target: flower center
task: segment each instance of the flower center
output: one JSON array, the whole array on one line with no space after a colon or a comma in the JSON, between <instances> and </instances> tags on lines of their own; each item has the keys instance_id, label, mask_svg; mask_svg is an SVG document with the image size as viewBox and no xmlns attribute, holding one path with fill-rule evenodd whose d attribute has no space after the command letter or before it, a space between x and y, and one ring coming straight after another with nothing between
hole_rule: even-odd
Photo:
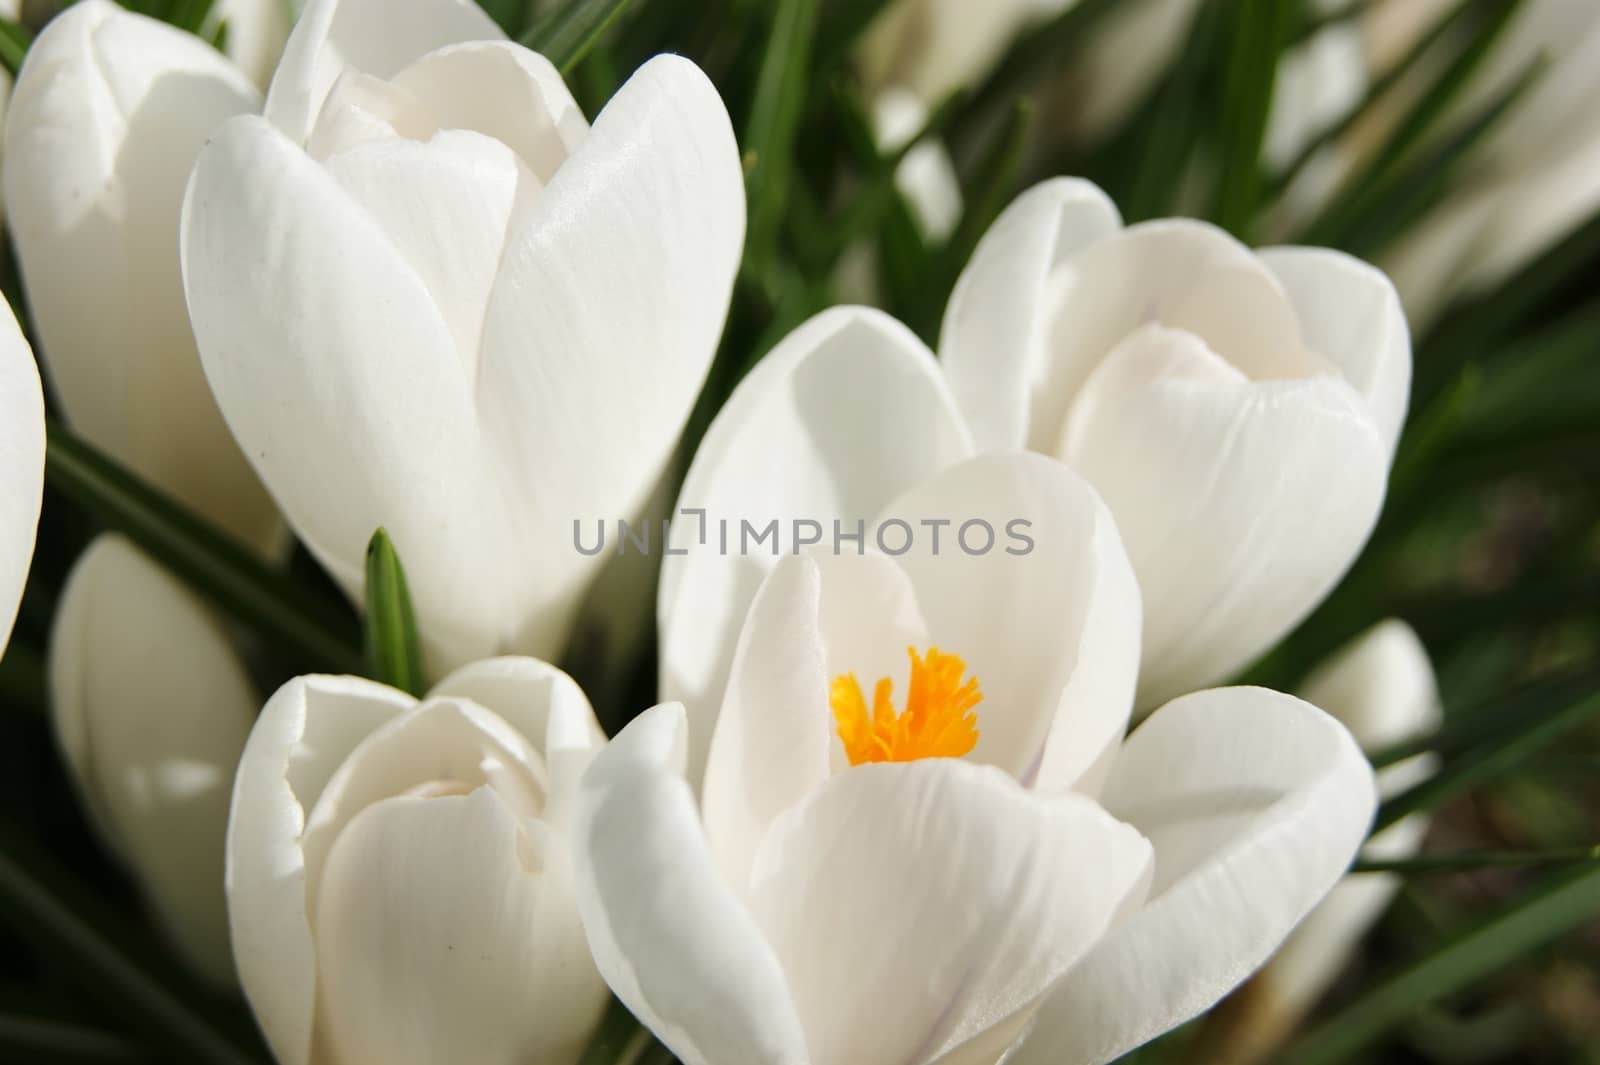
<instances>
[{"instance_id":1,"label":"flower center","mask_svg":"<svg viewBox=\"0 0 1600 1065\"><path fill-rule=\"evenodd\" d=\"M852 766L872 762L904 762L937 757L959 758L975 749L979 736L974 708L983 699L976 677L964 677L966 668L961 658L932 647L921 657L914 646L908 649L912 666L904 713L897 713L891 699L893 683L887 676L876 681L870 717L860 685L853 673L836 676L830 687L830 705L847 755Z\"/></svg>"}]
</instances>

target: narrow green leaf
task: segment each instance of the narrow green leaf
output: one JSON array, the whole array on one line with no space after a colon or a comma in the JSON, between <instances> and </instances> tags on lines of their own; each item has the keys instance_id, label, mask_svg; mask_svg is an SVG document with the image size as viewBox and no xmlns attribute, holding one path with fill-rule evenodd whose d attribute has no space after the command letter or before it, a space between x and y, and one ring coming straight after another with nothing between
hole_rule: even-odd
<instances>
[{"instance_id":1,"label":"narrow green leaf","mask_svg":"<svg viewBox=\"0 0 1600 1065\"><path fill-rule=\"evenodd\" d=\"M369 542L366 559L365 580L366 607L365 648L370 675L381 682L420 697L426 689L419 643L411 600L403 567L392 542L384 529L378 528Z\"/></svg>"},{"instance_id":2,"label":"narrow green leaf","mask_svg":"<svg viewBox=\"0 0 1600 1065\"><path fill-rule=\"evenodd\" d=\"M518 38L527 30L532 4L529 0L479 0L480 6L508 36L514 39Z\"/></svg>"},{"instance_id":3,"label":"narrow green leaf","mask_svg":"<svg viewBox=\"0 0 1600 1065\"><path fill-rule=\"evenodd\" d=\"M653 1043L653 1038L621 1002L614 998L610 1002L599 1027L577 1065L624 1065L636 1061L647 1045Z\"/></svg>"},{"instance_id":4,"label":"narrow green leaf","mask_svg":"<svg viewBox=\"0 0 1600 1065\"><path fill-rule=\"evenodd\" d=\"M1416 205L1437 194L1451 175L1451 166L1476 146L1543 67L1536 62L1511 85L1457 126L1440 144L1432 135L1439 120L1448 113L1520 8L1522 0L1479 0L1462 4L1437 30L1442 36L1464 31L1469 37L1468 42L1430 83L1363 165L1346 179L1340 192L1307 228L1301 243L1334 246L1354 250L1352 233L1392 235L1398 224L1417 214ZM1428 153L1419 152L1424 145L1432 145ZM1396 209L1396 199L1407 209Z\"/></svg>"},{"instance_id":5,"label":"narrow green leaf","mask_svg":"<svg viewBox=\"0 0 1600 1065\"><path fill-rule=\"evenodd\" d=\"M1130 183L1109 190L1123 209L1125 220L1132 222L1170 215L1174 210L1180 185L1187 172L1207 117L1204 96L1209 57L1217 36L1221 6L1215 3L1202 6L1192 19L1187 44L1166 77L1130 124L1133 137L1131 148L1113 153L1109 162L1115 172L1107 178L1132 178Z\"/></svg>"},{"instance_id":6,"label":"narrow green leaf","mask_svg":"<svg viewBox=\"0 0 1600 1065\"><path fill-rule=\"evenodd\" d=\"M1459 873L1491 868L1515 868L1600 862L1600 845L1584 846L1543 850L1482 850L1420 855L1398 859L1359 859L1352 868L1353 873L1391 873L1404 876L1434 873Z\"/></svg>"},{"instance_id":7,"label":"narrow green leaf","mask_svg":"<svg viewBox=\"0 0 1600 1065\"><path fill-rule=\"evenodd\" d=\"M155 1065L159 1059L143 1048L119 1036L64 1022L3 1012L0 1016L0 1060L29 1062L33 1065Z\"/></svg>"},{"instance_id":8,"label":"narrow green leaf","mask_svg":"<svg viewBox=\"0 0 1600 1065\"><path fill-rule=\"evenodd\" d=\"M1272 102L1279 56L1292 21L1294 6L1277 0L1227 0L1221 37L1222 97L1218 151L1220 163L1214 216L1215 223L1244 240L1256 215L1261 195L1262 179L1261 152Z\"/></svg>"},{"instance_id":9,"label":"narrow green leaf","mask_svg":"<svg viewBox=\"0 0 1600 1065\"><path fill-rule=\"evenodd\" d=\"M1447 311L1441 322L1419 343L1416 355L1417 375L1414 404L1432 400L1470 360L1503 346L1504 338L1524 322L1541 316L1544 307L1581 275L1585 276L1600 250L1600 214L1596 215L1489 291L1476 293Z\"/></svg>"},{"instance_id":10,"label":"narrow green leaf","mask_svg":"<svg viewBox=\"0 0 1600 1065\"><path fill-rule=\"evenodd\" d=\"M32 42L32 35L25 27L10 19L0 18L0 65L14 78L18 75L23 64L26 53Z\"/></svg>"},{"instance_id":11,"label":"narrow green leaf","mask_svg":"<svg viewBox=\"0 0 1600 1065\"><path fill-rule=\"evenodd\" d=\"M1532 952L1600 914L1600 868L1585 864L1576 870L1555 876L1541 890L1526 896L1370 990L1281 1051L1274 1061L1281 1065L1333 1065L1363 1060L1361 1053L1385 1033L1414 1015L1417 1010L1456 992Z\"/></svg>"},{"instance_id":12,"label":"narrow green leaf","mask_svg":"<svg viewBox=\"0 0 1600 1065\"><path fill-rule=\"evenodd\" d=\"M1546 709L1536 720L1519 722L1515 732L1473 746L1446 760L1435 775L1384 802L1379 809L1374 831L1381 831L1412 813L1433 808L1510 770L1600 710L1600 685L1590 684L1586 694L1567 701L1557 702L1553 711Z\"/></svg>"},{"instance_id":13,"label":"narrow green leaf","mask_svg":"<svg viewBox=\"0 0 1600 1065\"><path fill-rule=\"evenodd\" d=\"M118 1002L129 1023L137 1023L152 1040L159 1040L178 1056L173 1059L204 1065L259 1065L259 1059L228 1042L207 1019L142 970L69 907L56 898L9 853L0 851L0 919L12 932L32 942L55 961L72 965L86 988Z\"/></svg>"},{"instance_id":14,"label":"narrow green leaf","mask_svg":"<svg viewBox=\"0 0 1600 1065\"><path fill-rule=\"evenodd\" d=\"M817 0L777 0L761 63L751 111L744 137L750 219L746 244L746 261L759 276L765 276L776 254L793 168L793 148L809 83L810 54L817 20Z\"/></svg>"},{"instance_id":15,"label":"narrow green leaf","mask_svg":"<svg viewBox=\"0 0 1600 1065\"><path fill-rule=\"evenodd\" d=\"M570 0L537 22L521 37L521 43L545 56L563 76L569 75L602 35L630 5L631 0Z\"/></svg>"},{"instance_id":16,"label":"narrow green leaf","mask_svg":"<svg viewBox=\"0 0 1600 1065\"><path fill-rule=\"evenodd\" d=\"M295 587L247 549L191 513L54 421L48 427L46 462L47 483L97 517L105 526L123 533L229 613L285 650L293 653L305 669L357 674L361 669L360 637L348 612L339 605Z\"/></svg>"}]
</instances>

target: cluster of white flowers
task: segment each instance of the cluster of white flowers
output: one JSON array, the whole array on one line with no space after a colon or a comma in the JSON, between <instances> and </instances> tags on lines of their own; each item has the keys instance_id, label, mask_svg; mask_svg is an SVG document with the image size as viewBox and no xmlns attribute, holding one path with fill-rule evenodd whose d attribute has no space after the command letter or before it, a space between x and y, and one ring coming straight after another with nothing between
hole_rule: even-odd
<instances>
[{"instance_id":1,"label":"cluster of white flowers","mask_svg":"<svg viewBox=\"0 0 1600 1065\"><path fill-rule=\"evenodd\" d=\"M282 1065L576 1063L613 993L686 1065L1090 1065L1110 1060L1207 1009L1271 959L1272 1010L1249 1037L1261 1042L1302 1012L1393 887L1379 877L1349 881L1309 920L1366 840L1378 795L1429 770L1405 763L1378 782L1363 752L1430 728L1438 699L1421 645L1398 621L1369 632L1295 695L1221 684L1268 650L1328 594L1374 529L1406 410L1412 359L1403 300L1384 272L1336 251L1251 247L1196 220L1123 224L1111 200L1087 181L1057 178L1023 192L988 230L954 288L934 353L893 317L861 305L828 308L791 332L741 382L699 443L677 499L678 510L815 523L934 513L1029 529L1029 552L837 551L685 552L665 558L656 595L661 701L608 741L582 689L553 665L605 558L572 548L574 523L640 514L661 483L717 349L743 248L746 208L739 147L718 90L684 57L650 59L590 122L548 60L506 38L470 0L309 0L295 25L236 35L235 56L105 0L81 0L42 30L14 87L4 139L4 195L44 366L62 416L79 434L266 557L281 556L290 531L358 604L372 531L386 527L405 563L429 672L445 678L421 701L365 678L304 675L263 700L232 631L192 592L123 538L103 536L79 560L57 608L49 664L56 731L88 812L181 955L217 986L240 985ZM995 4L993 21L956 22L979 4L907 0L868 35L863 78L916 116L1059 2ZM32 555L44 479L45 413L34 356L13 317L0 319L0 647L9 631ZM933 215L952 218L947 163L924 157L901 180L931 174ZM1420 842L1414 820L1375 845L1403 855ZM1483 207L1470 240L1488 240L1497 215Z\"/></svg>"}]
</instances>

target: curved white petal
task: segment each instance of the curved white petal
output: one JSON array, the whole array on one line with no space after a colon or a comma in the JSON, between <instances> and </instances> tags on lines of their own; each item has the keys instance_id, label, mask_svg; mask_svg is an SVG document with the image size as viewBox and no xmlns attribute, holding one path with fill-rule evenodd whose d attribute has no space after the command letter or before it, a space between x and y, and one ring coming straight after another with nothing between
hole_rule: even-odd
<instances>
[{"instance_id":1,"label":"curved white petal","mask_svg":"<svg viewBox=\"0 0 1600 1065\"><path fill-rule=\"evenodd\" d=\"M1197 692L1169 703L1131 734L1102 797L1108 811L1142 831L1155 845L1156 873L1150 901L1061 980L1041 1010L1035 1029L1014 1060L1019 1065L1052 1065L1064 1061L1101 1065L1205 1010L1257 968L1343 875L1367 831L1377 802L1371 768L1346 729L1310 704L1266 689L1236 688Z\"/></svg>"},{"instance_id":2,"label":"curved white petal","mask_svg":"<svg viewBox=\"0 0 1600 1065\"><path fill-rule=\"evenodd\" d=\"M1225 677L1263 651L1317 603L1353 560L1375 522L1384 494L1389 455L1383 437L1360 394L1336 374L1252 381L1190 332L1151 325L1135 331L1108 356L1080 391L1070 411L1058 454L1098 488L1115 517L1146 601L1139 706L1153 706L1172 695Z\"/></svg>"},{"instance_id":3,"label":"curved white petal","mask_svg":"<svg viewBox=\"0 0 1600 1065\"><path fill-rule=\"evenodd\" d=\"M425 54L448 45L471 41L505 39L497 24L471 0L308 0L287 42L267 96L266 116L292 140L304 144L331 88L341 75L350 70L388 80Z\"/></svg>"},{"instance_id":4,"label":"curved white petal","mask_svg":"<svg viewBox=\"0 0 1600 1065\"><path fill-rule=\"evenodd\" d=\"M239 766L228 825L225 882L233 947L242 986L276 1059L284 1065L310 1065L317 964L308 911L302 837L309 814L340 765L369 734L415 705L415 700L382 684L353 677L311 676L291 680L268 701L252 731Z\"/></svg>"},{"instance_id":5,"label":"curved white petal","mask_svg":"<svg viewBox=\"0 0 1600 1065\"><path fill-rule=\"evenodd\" d=\"M319 1044L332 1061L419 1065L466 1059L486 1065L576 1061L602 1013L607 991L593 967L573 903L570 861L564 841L539 821L523 821L488 787L464 796L388 798L365 808L341 833L329 857L316 914Z\"/></svg>"},{"instance_id":6,"label":"curved white petal","mask_svg":"<svg viewBox=\"0 0 1600 1065\"><path fill-rule=\"evenodd\" d=\"M819 627L823 582L815 560L792 555L780 561L758 591L739 638L726 691L709 748L703 787L705 832L722 873L741 898L745 895L756 850L772 820L827 778L830 771L830 721L824 647Z\"/></svg>"},{"instance_id":7,"label":"curved white petal","mask_svg":"<svg viewBox=\"0 0 1600 1065\"><path fill-rule=\"evenodd\" d=\"M1208 1035L1215 1042L1216 1060L1260 1062L1288 1036L1348 964L1366 932L1377 922L1402 883L1392 874L1368 873L1347 875L1299 925L1270 962L1219 1014ZM1403 622L1391 618L1361 634L1319 666L1303 685L1300 696L1345 723L1363 749L1370 754L1433 730L1441 719L1437 684L1427 654L1413 631ZM1365 858L1398 859L1415 855L1428 828L1428 817L1418 813L1373 836L1362 849ZM1387 799L1427 776L1434 769L1432 756L1420 756L1380 770L1376 777L1379 795Z\"/></svg>"},{"instance_id":8,"label":"curved white petal","mask_svg":"<svg viewBox=\"0 0 1600 1065\"><path fill-rule=\"evenodd\" d=\"M1405 420L1412 373L1410 333L1394 284L1378 269L1344 253L1322 248L1281 247L1264 249L1256 253L1278 279L1295 308L1304 342L1309 348L1333 363L1366 400L1392 454Z\"/></svg>"},{"instance_id":9,"label":"curved white petal","mask_svg":"<svg viewBox=\"0 0 1600 1065\"><path fill-rule=\"evenodd\" d=\"M179 216L188 173L207 138L229 117L259 109L259 95L233 65L199 38L102 0L85 0L51 20L31 49L8 113L4 159L6 198L29 301L51 383L71 424L90 441L242 540L265 550L276 543L281 521L227 429L206 384L188 319L179 264ZM94 293L94 313L84 312L84 292Z\"/></svg>"},{"instance_id":10,"label":"curved white petal","mask_svg":"<svg viewBox=\"0 0 1600 1065\"><path fill-rule=\"evenodd\" d=\"M379 525L387 528L406 564L422 633L432 658L446 667L491 653L507 642L532 594L526 544L516 544L507 501L481 443L470 375L428 290L378 223L335 179L261 118L245 117L228 122L201 154L184 208L184 266L191 313L208 379L229 424L302 539L353 597L363 587L365 544Z\"/></svg>"},{"instance_id":11,"label":"curved white petal","mask_svg":"<svg viewBox=\"0 0 1600 1065\"><path fill-rule=\"evenodd\" d=\"M260 700L216 617L194 594L119 536L100 536L75 564L64 589L51 636L49 670L54 728L78 791L106 842L131 869L160 922L190 965L209 982L226 987L235 981L222 879L226 823L234 775Z\"/></svg>"},{"instance_id":12,"label":"curved white petal","mask_svg":"<svg viewBox=\"0 0 1600 1065\"><path fill-rule=\"evenodd\" d=\"M982 456L943 471L890 504L880 520L898 519L918 528L911 550L896 560L910 577L931 638L944 651L961 655L985 694L977 709L980 738L972 757L1050 791L1075 787L1093 794L1127 728L1139 669L1141 603L1137 583L1110 513L1090 485L1061 463L1029 452ZM947 521L941 535L927 523Z\"/></svg>"},{"instance_id":13,"label":"curved white petal","mask_svg":"<svg viewBox=\"0 0 1600 1065\"><path fill-rule=\"evenodd\" d=\"M293 23L293 8L284 0L215 0L204 32L210 33L225 25L226 29L225 52L253 83L265 90L281 57Z\"/></svg>"},{"instance_id":14,"label":"curved white petal","mask_svg":"<svg viewBox=\"0 0 1600 1065\"><path fill-rule=\"evenodd\" d=\"M943 321L939 345L941 364L958 403L980 448L1010 449L1024 446L1032 438L1031 411L1034 393L1047 373L1047 282L1061 262L1121 227L1120 217L1111 199L1090 182L1058 177L1025 191L1003 212L982 239L953 290Z\"/></svg>"},{"instance_id":15,"label":"curved white petal","mask_svg":"<svg viewBox=\"0 0 1600 1065\"><path fill-rule=\"evenodd\" d=\"M8 305L0 301L0 656L7 646L31 563L42 502L45 444L44 404L37 365Z\"/></svg>"},{"instance_id":16,"label":"curved white petal","mask_svg":"<svg viewBox=\"0 0 1600 1065\"><path fill-rule=\"evenodd\" d=\"M553 665L527 657L503 657L471 663L446 676L429 693L429 699L462 698L483 706L516 729L542 754L549 780L545 821L560 825L584 770L606 738L585 693L571 677Z\"/></svg>"},{"instance_id":17,"label":"curved white petal","mask_svg":"<svg viewBox=\"0 0 1600 1065\"><path fill-rule=\"evenodd\" d=\"M835 519L845 536L865 527L888 501L937 470L970 454L970 441L928 350L904 326L876 310L841 306L822 312L793 331L750 371L713 422L695 456L679 497L674 548L687 548L689 554L664 558L658 602L662 695L683 700L692 715L690 779L697 781L744 614L761 580L778 555L792 551L796 518L814 521L831 548ZM705 510L706 537L698 543L698 520L683 513L691 507ZM756 539L775 521L775 537Z\"/></svg>"},{"instance_id":18,"label":"curved white petal","mask_svg":"<svg viewBox=\"0 0 1600 1065\"><path fill-rule=\"evenodd\" d=\"M754 872L751 910L778 954L805 1026L812 1065L852 1065L863 1062L929 1063L1027 1012L1060 974L1088 952L1127 903L1138 904L1152 875L1150 842L1084 797L1033 792L996 769L946 758L856 767L839 774L777 822L761 849Z\"/></svg>"},{"instance_id":19,"label":"curved white petal","mask_svg":"<svg viewBox=\"0 0 1600 1065\"><path fill-rule=\"evenodd\" d=\"M596 565L573 548L572 522L629 518L640 510L667 464L704 378L721 332L742 247L745 219L742 171L729 117L713 85L697 67L679 56L660 56L642 66L605 107L575 154L556 173L509 239L487 310L475 397L486 438L494 445L528 511L516 549L539 559L537 593L554 604L548 616L531 619L518 646L538 646L539 628L560 630ZM552 455L581 453L581 461L552 461Z\"/></svg>"},{"instance_id":20,"label":"curved white petal","mask_svg":"<svg viewBox=\"0 0 1600 1065\"><path fill-rule=\"evenodd\" d=\"M563 161L576 151L589 132L589 124L555 67L543 56L511 42L495 40L471 42L444 47L422 56L393 78L393 85L425 101L429 114L440 129L472 130L491 137L512 149L530 167L541 184L548 183Z\"/></svg>"},{"instance_id":21,"label":"curved white petal","mask_svg":"<svg viewBox=\"0 0 1600 1065\"><path fill-rule=\"evenodd\" d=\"M664 703L640 716L611 741L587 772L580 792L574 834L577 899L588 940L598 968L616 995L687 1065L810 1065L804 1037L781 969L755 923L717 871L696 812L694 796L683 775L687 756L686 720L682 706Z\"/></svg>"}]
</instances>

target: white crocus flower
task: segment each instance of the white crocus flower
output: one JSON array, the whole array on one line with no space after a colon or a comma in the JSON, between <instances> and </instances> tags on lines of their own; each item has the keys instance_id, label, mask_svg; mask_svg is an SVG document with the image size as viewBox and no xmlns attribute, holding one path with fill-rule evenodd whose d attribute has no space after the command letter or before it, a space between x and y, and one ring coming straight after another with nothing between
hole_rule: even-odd
<instances>
[{"instance_id":1,"label":"white crocus flower","mask_svg":"<svg viewBox=\"0 0 1600 1065\"><path fill-rule=\"evenodd\" d=\"M1222 679L1260 654L1317 604L1353 560L1376 521L1408 399L1411 365L1409 330L1393 287L1380 272L1340 252L1311 248L1248 249L1215 227L1189 220L1166 220L1122 228L1113 204L1089 183L1061 178L1033 188L1008 208L984 238L950 297L939 345L944 373L980 449L1023 447L1058 456L1095 484L1116 517L1147 602L1141 706Z\"/></svg>"},{"instance_id":2,"label":"white crocus flower","mask_svg":"<svg viewBox=\"0 0 1600 1065\"><path fill-rule=\"evenodd\" d=\"M632 517L655 485L701 385L722 325L742 244L745 212L741 165L728 117L716 90L694 64L673 55L652 59L623 86L590 127L549 61L505 39L485 14L465 0L312 0L297 23L269 92L265 116L232 119L199 157L185 204L183 251L187 297L207 375L230 426L302 540L353 597L360 599L365 546L373 528L386 526L406 564L427 651L438 668L505 650L553 655L561 647L578 597L602 560L574 550L573 522Z\"/></svg>"},{"instance_id":3,"label":"white crocus flower","mask_svg":"<svg viewBox=\"0 0 1600 1065\"><path fill-rule=\"evenodd\" d=\"M1347 876L1299 926L1273 959L1239 997L1238 1006L1219 1017L1211 1061L1235 1065L1264 1060L1294 1028L1349 963L1366 932L1374 925L1402 884L1396 875L1364 872ZM1403 622L1390 619L1361 634L1316 669L1302 687L1300 695L1344 723L1367 754L1374 754L1433 731L1441 720L1440 696L1431 662L1415 632ZM1406 859L1419 851L1430 821L1426 814L1413 814L1372 837L1362 851L1368 859ZM1436 768L1433 756L1419 755L1386 767L1376 774L1380 797L1391 798L1425 779Z\"/></svg>"},{"instance_id":4,"label":"white crocus flower","mask_svg":"<svg viewBox=\"0 0 1600 1065\"><path fill-rule=\"evenodd\" d=\"M40 380L32 352L7 304L0 300L0 657L8 643L32 559L43 494L45 445L44 405Z\"/></svg>"},{"instance_id":5,"label":"white crocus flower","mask_svg":"<svg viewBox=\"0 0 1600 1065\"><path fill-rule=\"evenodd\" d=\"M247 543L266 549L279 539L282 521L227 430L204 378L186 311L179 265L179 214L188 173L205 139L230 116L260 110L259 94L237 68L203 41L153 19L130 13L108 0L85 0L51 20L30 49L13 98L6 134L4 182L19 258L48 376L69 423L87 439Z\"/></svg>"},{"instance_id":6,"label":"white crocus flower","mask_svg":"<svg viewBox=\"0 0 1600 1065\"><path fill-rule=\"evenodd\" d=\"M235 769L261 702L218 620L192 592L118 535L98 537L75 565L67 581L54 624L48 657L54 728L82 802L107 846L134 874L159 923L183 957L206 981L223 986L235 984L222 883L225 829Z\"/></svg>"},{"instance_id":7,"label":"white crocus flower","mask_svg":"<svg viewBox=\"0 0 1600 1065\"><path fill-rule=\"evenodd\" d=\"M687 1065L931 1065L1090 1065L1110 1060L1203 1010L1252 971L1341 875L1364 835L1375 804L1371 770L1345 728L1312 706L1266 689L1221 689L1188 695L1161 708L1124 742L1137 672L1140 597L1109 512L1083 480L1049 458L1018 454L982 457L944 471L887 506L884 521L931 517L1031 521L1035 549L972 554L919 536L903 554L787 555L765 579L747 615L712 743L701 812L687 778L686 716L678 704L661 705L625 729L595 761L580 788L574 829L580 905L592 952L612 989Z\"/></svg>"},{"instance_id":8,"label":"white crocus flower","mask_svg":"<svg viewBox=\"0 0 1600 1065\"><path fill-rule=\"evenodd\" d=\"M446 678L421 702L386 686L355 677L309 676L290 681L268 702L250 736L237 776L228 831L226 884L234 950L245 993L280 1065L429 1065L463 1060L488 1065L575 1063L604 1008L606 993L587 950L574 901L568 839L577 783L603 738L584 694L564 673L531 658L502 658L473 663Z\"/></svg>"},{"instance_id":9,"label":"white crocus flower","mask_svg":"<svg viewBox=\"0 0 1600 1065\"><path fill-rule=\"evenodd\" d=\"M956 287L946 316L937 361L909 331L880 313L848 307L824 312L792 333L742 382L709 430L685 480L679 505L737 525L800 518L850 526L932 472L977 451L1030 449L1057 457L1084 474L1108 502L1130 554L1146 601L1141 708L1222 679L1264 650L1315 605L1353 559L1376 519L1410 384L1409 336L1393 288L1379 272L1340 253L1299 247L1252 252L1212 226L1181 219L1122 228L1111 202L1087 182L1059 179L1026 192L989 231ZM684 702L698 718L715 712L743 613L772 555L698 547L680 530L677 546L689 553L664 559L659 609L663 698Z\"/></svg>"}]
</instances>

